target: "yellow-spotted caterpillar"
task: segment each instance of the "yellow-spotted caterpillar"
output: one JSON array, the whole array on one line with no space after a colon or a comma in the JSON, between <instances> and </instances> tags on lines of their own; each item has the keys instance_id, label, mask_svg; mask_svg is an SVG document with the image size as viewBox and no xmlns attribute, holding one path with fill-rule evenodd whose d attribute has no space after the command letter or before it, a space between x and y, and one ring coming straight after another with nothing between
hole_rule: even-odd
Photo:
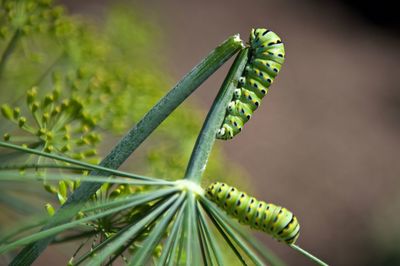
<instances>
[{"instance_id":1,"label":"yellow-spotted caterpillar","mask_svg":"<svg viewBox=\"0 0 400 266\"><path fill-rule=\"evenodd\" d=\"M216 138L226 140L231 139L241 131L243 126L251 117L253 112L259 107L261 100L267 93L270 86L279 72L284 61L285 55L284 46L279 36L270 30L264 29L253 29L250 36L250 54L249 61L246 66L242 77L239 79L238 86L234 93L232 101L228 105L224 121L222 127L217 131Z\"/></svg>"},{"instance_id":2,"label":"yellow-spotted caterpillar","mask_svg":"<svg viewBox=\"0 0 400 266\"><path fill-rule=\"evenodd\" d=\"M282 241L288 244L294 244L298 237L300 232L300 226L296 217L294 214L285 208L261 201L249 196L245 193L238 190L224 183L216 182L207 187L206 196L208 198L226 211L230 215L238 219L241 223L246 224L255 229L263 231L279 241Z\"/></svg>"}]
</instances>

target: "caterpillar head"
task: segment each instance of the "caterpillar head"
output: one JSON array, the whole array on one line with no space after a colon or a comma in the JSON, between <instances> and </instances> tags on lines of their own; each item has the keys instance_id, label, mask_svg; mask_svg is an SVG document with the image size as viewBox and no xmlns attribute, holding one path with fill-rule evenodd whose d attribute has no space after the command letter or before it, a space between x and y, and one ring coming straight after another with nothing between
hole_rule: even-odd
<instances>
[{"instance_id":1,"label":"caterpillar head","mask_svg":"<svg viewBox=\"0 0 400 266\"><path fill-rule=\"evenodd\" d=\"M222 197L225 193L228 186L224 183L218 182L213 182L206 190L206 197L213 201L220 201Z\"/></svg>"},{"instance_id":2,"label":"caterpillar head","mask_svg":"<svg viewBox=\"0 0 400 266\"><path fill-rule=\"evenodd\" d=\"M217 139L221 139L225 140L232 139L234 135L233 133L233 129L229 126L226 124L225 124L217 131L216 136Z\"/></svg>"},{"instance_id":3,"label":"caterpillar head","mask_svg":"<svg viewBox=\"0 0 400 266\"><path fill-rule=\"evenodd\" d=\"M258 47L271 46L271 45L278 44L282 42L279 36L275 33L267 29L261 28L255 30L253 31L255 32L250 35L250 43L253 49L254 49Z\"/></svg>"},{"instance_id":4,"label":"caterpillar head","mask_svg":"<svg viewBox=\"0 0 400 266\"><path fill-rule=\"evenodd\" d=\"M212 195L214 195L215 190L218 185L218 182L215 182L213 183L207 187L206 192L206 197L211 199L212 197Z\"/></svg>"},{"instance_id":5,"label":"caterpillar head","mask_svg":"<svg viewBox=\"0 0 400 266\"><path fill-rule=\"evenodd\" d=\"M278 237L288 244L294 244L298 238L300 233L300 225L295 215L293 214L291 215L293 215L290 221L285 227L285 228L281 230L282 231L278 233Z\"/></svg>"}]
</instances>

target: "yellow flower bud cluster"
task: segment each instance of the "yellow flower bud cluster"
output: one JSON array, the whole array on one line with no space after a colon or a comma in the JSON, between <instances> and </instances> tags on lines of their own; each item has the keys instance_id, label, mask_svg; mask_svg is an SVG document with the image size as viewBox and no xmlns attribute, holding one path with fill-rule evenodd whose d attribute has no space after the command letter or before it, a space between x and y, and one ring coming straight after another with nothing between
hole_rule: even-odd
<instances>
[{"instance_id":1,"label":"yellow flower bud cluster","mask_svg":"<svg viewBox=\"0 0 400 266\"><path fill-rule=\"evenodd\" d=\"M60 96L60 91L56 89L41 97L38 96L38 88L34 87L26 92L26 106L14 107L14 108L7 104L1 105L1 113L3 117L17 125L22 132L15 133L15 135L9 132L5 133L3 137L5 141L11 141L48 152L61 153L76 159L86 159L97 155L96 145L100 140L100 134L94 131L96 124L96 119L90 115L89 111L85 111L84 102L81 98L73 96L62 98Z\"/></svg>"},{"instance_id":2,"label":"yellow flower bud cluster","mask_svg":"<svg viewBox=\"0 0 400 266\"><path fill-rule=\"evenodd\" d=\"M20 34L25 35L29 35L33 33L51 33L55 35L70 34L70 32L66 32L65 29L69 23L65 20L63 7L53 5L53 0L25 0L21 1L9 0L3 0L0 4L0 17L4 20L0 28L0 39L10 38L12 33L18 32Z\"/></svg>"}]
</instances>

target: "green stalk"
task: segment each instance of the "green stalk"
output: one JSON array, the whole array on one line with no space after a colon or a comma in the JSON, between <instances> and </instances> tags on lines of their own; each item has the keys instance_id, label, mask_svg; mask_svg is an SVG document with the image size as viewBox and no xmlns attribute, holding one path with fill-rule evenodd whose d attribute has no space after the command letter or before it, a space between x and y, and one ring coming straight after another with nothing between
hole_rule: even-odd
<instances>
[{"instance_id":1,"label":"green stalk","mask_svg":"<svg viewBox=\"0 0 400 266\"><path fill-rule=\"evenodd\" d=\"M226 77L216 98L209 112L198 137L195 145L186 171L185 178L193 181L199 184L202 176L202 175L205 170L207 162L216 138L216 133L223 122L228 104L232 99L235 88L236 89L238 80L242 75L244 69L247 63L249 51L247 47L241 51L236 58Z\"/></svg>"},{"instance_id":2,"label":"green stalk","mask_svg":"<svg viewBox=\"0 0 400 266\"><path fill-rule=\"evenodd\" d=\"M181 250L183 249L184 231L183 233L184 219L184 215L182 215L182 217L179 222L180 223L179 227L179 231L176 233L176 237L173 242L169 256L168 263L165 265L171 266L179 264L180 260ZM159 266L164 265L163 263ZM186 211L186 207L185 205L185 209Z\"/></svg>"},{"instance_id":3,"label":"green stalk","mask_svg":"<svg viewBox=\"0 0 400 266\"><path fill-rule=\"evenodd\" d=\"M40 84L49 74L53 69L56 66L63 60L66 55L66 52L64 51L53 61L37 79L32 85L31 87L40 85Z\"/></svg>"},{"instance_id":4,"label":"green stalk","mask_svg":"<svg viewBox=\"0 0 400 266\"><path fill-rule=\"evenodd\" d=\"M190 265L191 261L195 262L192 257L192 253L197 251L198 250L195 251L195 247L193 237L193 232L192 228L193 226L191 222L191 213L190 208L191 202L188 202L187 206L186 204L185 214L184 227L183 234L182 234L185 241L185 249L186 265ZM177 261L180 262L180 261L181 260Z\"/></svg>"},{"instance_id":5,"label":"green stalk","mask_svg":"<svg viewBox=\"0 0 400 266\"><path fill-rule=\"evenodd\" d=\"M178 82L174 88L170 91L144 116L140 122L127 133L99 165L110 168L117 169L156 128L198 87L214 72L243 46L242 42L237 35L229 38L214 50L201 62L190 71L182 80ZM32 264L36 259L46 248L52 242L52 237L47 239L43 239L24 248L13 260L11 265ZM101 187L102 183L82 183L82 185L70 196L66 202L56 213L53 217L56 218L62 210L67 208L71 205L85 201ZM51 220L44 228L46 229L58 225ZM101 172L97 172L93 174L101 174Z\"/></svg>"},{"instance_id":6,"label":"green stalk","mask_svg":"<svg viewBox=\"0 0 400 266\"><path fill-rule=\"evenodd\" d=\"M298 246L294 244L289 245L291 248L297 251L314 262L318 265L324 266L328 266L328 264L327 264L318 258L306 251Z\"/></svg>"},{"instance_id":7,"label":"green stalk","mask_svg":"<svg viewBox=\"0 0 400 266\"><path fill-rule=\"evenodd\" d=\"M201 203L197 202L197 206L199 214L199 220L205 234L207 240L211 247L216 259L217 263L217 265L224 265L223 254L220 248L218 241L214 236L212 232L212 228L208 225L203 209L200 204Z\"/></svg>"},{"instance_id":8,"label":"green stalk","mask_svg":"<svg viewBox=\"0 0 400 266\"><path fill-rule=\"evenodd\" d=\"M177 240L175 245L172 250L174 252L173 254L177 253L177 258L175 264L174 263L172 260L168 263L168 266L179 265L183 264L183 252L185 244L185 231L187 230L185 227L185 219L186 219L185 217L183 222L182 229L180 233L179 241ZM186 213L187 207L186 205L185 211L185 215L186 217Z\"/></svg>"},{"instance_id":9,"label":"green stalk","mask_svg":"<svg viewBox=\"0 0 400 266\"><path fill-rule=\"evenodd\" d=\"M200 210L198 206L199 202L196 207L199 214L198 216L199 218L198 223L199 233L201 241L202 252L204 260L205 261L207 265L214 265L213 260L214 255L215 257L214 243L210 242L210 239L206 233L206 232L209 228L206 229L205 225L203 223L202 218L201 220ZM219 262L216 264L220 265Z\"/></svg>"},{"instance_id":10,"label":"green stalk","mask_svg":"<svg viewBox=\"0 0 400 266\"><path fill-rule=\"evenodd\" d=\"M212 253L211 248L209 244L206 239L205 234L201 225L199 221L198 222L198 231L200 243L200 248L204 264L205 265L212 265Z\"/></svg>"},{"instance_id":11,"label":"green stalk","mask_svg":"<svg viewBox=\"0 0 400 266\"><path fill-rule=\"evenodd\" d=\"M3 53L0 60L0 78L2 77L5 66L11 54L12 54L16 47L18 41L21 35L21 33L20 29L17 29L14 33L8 44Z\"/></svg>"},{"instance_id":12,"label":"green stalk","mask_svg":"<svg viewBox=\"0 0 400 266\"><path fill-rule=\"evenodd\" d=\"M186 253L186 265L201 265L201 260L199 254L197 251L200 250L198 228L197 229L198 223L198 217L196 209L196 201L194 193L190 191L187 196L187 202L188 200L187 209L187 228L186 226L188 236L186 240L187 240Z\"/></svg>"},{"instance_id":13,"label":"green stalk","mask_svg":"<svg viewBox=\"0 0 400 266\"><path fill-rule=\"evenodd\" d=\"M162 253L157 264L158 265L162 266L167 264L167 260L171 261L172 260L173 262L174 257L174 253L172 253L172 248L173 244L177 242L177 236L179 235L179 231L181 230L183 219L183 215L185 208L186 202L184 202L179 211L173 225L170 233L163 247L162 252Z\"/></svg>"}]
</instances>

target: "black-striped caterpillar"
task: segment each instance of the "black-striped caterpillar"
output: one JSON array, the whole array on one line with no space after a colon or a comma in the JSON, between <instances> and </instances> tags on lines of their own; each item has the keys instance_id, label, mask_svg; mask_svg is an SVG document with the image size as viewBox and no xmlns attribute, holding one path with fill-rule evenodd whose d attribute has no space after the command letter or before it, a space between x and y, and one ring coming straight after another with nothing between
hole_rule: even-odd
<instances>
[{"instance_id":1,"label":"black-striped caterpillar","mask_svg":"<svg viewBox=\"0 0 400 266\"><path fill-rule=\"evenodd\" d=\"M255 229L264 231L279 241L282 241L288 244L293 244L298 238L300 231L300 226L294 214L285 208L261 201L249 196L245 193L237 190L236 188L229 186L225 183L215 182L206 189L206 197L215 202L218 206L222 208L230 215L238 219L241 223L246 224Z\"/></svg>"},{"instance_id":2,"label":"black-striped caterpillar","mask_svg":"<svg viewBox=\"0 0 400 266\"><path fill-rule=\"evenodd\" d=\"M216 138L226 140L231 139L241 131L243 126L251 117L253 112L259 107L261 100L267 93L268 89L279 72L284 61L285 53L283 44L278 35L271 31L266 29L253 29L250 36L250 58L245 68L243 76L239 79L238 86L234 93L232 101L228 105L224 121L222 127L217 131Z\"/></svg>"}]
</instances>

